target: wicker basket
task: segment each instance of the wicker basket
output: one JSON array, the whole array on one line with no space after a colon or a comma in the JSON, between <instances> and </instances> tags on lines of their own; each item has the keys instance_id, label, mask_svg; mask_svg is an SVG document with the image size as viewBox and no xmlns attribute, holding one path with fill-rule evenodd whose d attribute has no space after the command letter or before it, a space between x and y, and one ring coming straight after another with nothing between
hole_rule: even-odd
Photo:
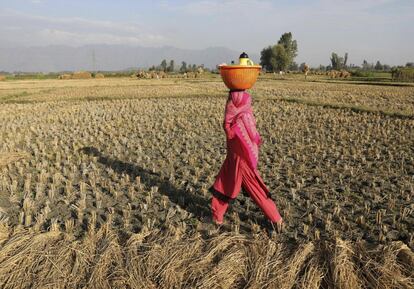
<instances>
[{"instance_id":1,"label":"wicker basket","mask_svg":"<svg viewBox=\"0 0 414 289\"><path fill-rule=\"evenodd\" d=\"M224 65L219 67L220 69L220 73L225 84L229 89L234 90L244 90L249 89L253 86L256 81L262 66L256 65L252 66L236 65Z\"/></svg>"}]
</instances>

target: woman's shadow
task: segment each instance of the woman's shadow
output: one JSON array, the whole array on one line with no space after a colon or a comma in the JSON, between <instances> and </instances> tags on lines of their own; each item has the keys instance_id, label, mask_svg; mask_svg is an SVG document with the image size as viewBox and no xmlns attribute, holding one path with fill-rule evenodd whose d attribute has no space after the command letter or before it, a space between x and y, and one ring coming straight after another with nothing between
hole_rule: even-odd
<instances>
[{"instance_id":1,"label":"woman's shadow","mask_svg":"<svg viewBox=\"0 0 414 289\"><path fill-rule=\"evenodd\" d=\"M193 215L201 221L202 221L210 214L209 209L209 204L208 200L196 194L191 193L183 189L178 188L171 183L166 177L161 176L161 174L147 170L135 164L133 164L114 159L104 155L95 147L85 147L80 149L80 151L88 155L96 157L98 162L110 168L120 174L124 173L129 175L132 180L139 176L143 184L149 187L156 186L159 188L158 192L163 195L164 195L173 203L180 206L180 207Z\"/></svg>"}]
</instances>

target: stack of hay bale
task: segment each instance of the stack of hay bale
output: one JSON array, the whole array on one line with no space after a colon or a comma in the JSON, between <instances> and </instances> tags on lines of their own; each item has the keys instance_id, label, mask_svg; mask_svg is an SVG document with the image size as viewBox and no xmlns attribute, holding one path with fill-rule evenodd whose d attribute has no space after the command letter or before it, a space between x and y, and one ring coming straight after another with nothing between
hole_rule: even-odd
<instances>
[{"instance_id":1,"label":"stack of hay bale","mask_svg":"<svg viewBox=\"0 0 414 289\"><path fill-rule=\"evenodd\" d=\"M95 76L96 79L101 79L105 78L104 74L100 73L97 73Z\"/></svg>"},{"instance_id":2,"label":"stack of hay bale","mask_svg":"<svg viewBox=\"0 0 414 289\"><path fill-rule=\"evenodd\" d=\"M188 71L190 72L186 72L183 74L183 78L200 78L202 75L203 74L197 71L197 72Z\"/></svg>"},{"instance_id":3,"label":"stack of hay bale","mask_svg":"<svg viewBox=\"0 0 414 289\"><path fill-rule=\"evenodd\" d=\"M65 80L70 79L73 77L69 74L62 74L64 75L59 75L58 78L59 79Z\"/></svg>"},{"instance_id":4,"label":"stack of hay bale","mask_svg":"<svg viewBox=\"0 0 414 289\"><path fill-rule=\"evenodd\" d=\"M102 79L105 77L104 74L100 73L98 73L93 76L92 73L85 71L78 71L80 72L75 72L72 74L63 74L58 76L58 79L66 80L71 79L89 79L93 78Z\"/></svg>"},{"instance_id":5,"label":"stack of hay bale","mask_svg":"<svg viewBox=\"0 0 414 289\"><path fill-rule=\"evenodd\" d=\"M327 75L331 78L349 78L351 75L348 71L344 70L339 71L333 70L331 70L327 72Z\"/></svg>"},{"instance_id":6,"label":"stack of hay bale","mask_svg":"<svg viewBox=\"0 0 414 289\"><path fill-rule=\"evenodd\" d=\"M84 71L78 71L80 72L76 72L72 74L72 79L88 79L92 78L92 74L90 72Z\"/></svg>"}]
</instances>

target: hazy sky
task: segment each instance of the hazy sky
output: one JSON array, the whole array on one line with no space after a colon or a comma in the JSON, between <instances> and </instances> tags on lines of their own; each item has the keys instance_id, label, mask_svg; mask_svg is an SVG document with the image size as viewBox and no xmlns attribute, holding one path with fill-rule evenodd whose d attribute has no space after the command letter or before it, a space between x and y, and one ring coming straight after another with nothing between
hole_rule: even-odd
<instances>
[{"instance_id":1,"label":"hazy sky","mask_svg":"<svg viewBox=\"0 0 414 289\"><path fill-rule=\"evenodd\" d=\"M175 1L91 0L0 0L0 46L41 46L55 44L78 46L89 44L124 44L146 46L170 46L199 49L215 46L221 46L250 53L259 53L263 47L276 43L282 33L290 31L298 42L299 51L296 63L306 62L312 65L328 64L330 54L334 51L340 54L349 53L349 63L360 64L364 58L371 62L379 60L383 63L394 64L404 64L409 61L414 61L414 0L316 0L312 1L294 0L269 1L265 0L215 0L195 1L179 0Z\"/></svg>"}]
</instances>

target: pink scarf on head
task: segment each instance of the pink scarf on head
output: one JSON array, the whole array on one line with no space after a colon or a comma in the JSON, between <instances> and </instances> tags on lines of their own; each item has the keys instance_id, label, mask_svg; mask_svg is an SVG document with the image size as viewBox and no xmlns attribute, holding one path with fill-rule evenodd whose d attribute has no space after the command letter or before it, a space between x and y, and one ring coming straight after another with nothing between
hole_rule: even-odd
<instances>
[{"instance_id":1,"label":"pink scarf on head","mask_svg":"<svg viewBox=\"0 0 414 289\"><path fill-rule=\"evenodd\" d=\"M224 126L228 138L231 139L236 136L241 142L243 148L244 156L251 168L256 169L257 167L259 150L258 146L261 142L261 138L256 128L256 124L251 105L251 97L246 91L232 91L230 94L229 99L226 105L225 113Z\"/></svg>"}]
</instances>

